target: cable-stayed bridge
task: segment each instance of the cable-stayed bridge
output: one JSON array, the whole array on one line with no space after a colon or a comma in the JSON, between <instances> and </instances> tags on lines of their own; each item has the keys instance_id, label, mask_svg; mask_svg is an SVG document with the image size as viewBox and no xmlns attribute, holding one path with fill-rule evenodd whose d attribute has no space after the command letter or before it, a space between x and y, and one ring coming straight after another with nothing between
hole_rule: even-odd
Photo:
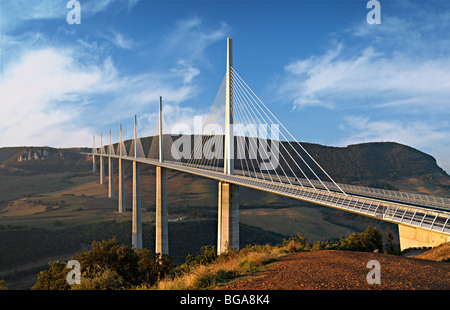
<instances>
[{"instance_id":1,"label":"cable-stayed bridge","mask_svg":"<svg viewBox=\"0 0 450 310\"><path fill-rule=\"evenodd\" d=\"M331 177L305 148L294 137L252 90L232 66L232 38L227 39L227 65L226 72L211 108L204 121L200 120L200 132L193 132L186 124L176 124L168 134L163 118L161 96L159 100L159 116L158 125L150 146L145 151L138 134L137 120L135 116L133 137L127 148L122 136L121 125L119 142L112 144L110 130L109 143L103 146L103 135L98 149L95 145L95 136L92 150L94 171L96 167L96 157L100 158L100 183L105 184L105 159L108 159L108 196L114 198L113 161L117 159L119 166L118 212L123 212L125 208L124 175L123 160L131 161L133 165L132 244L138 248L142 247L140 182L140 164L156 165L156 253L168 254L166 168L212 179L218 181L218 233L217 249L220 254L227 246L239 248L239 186L246 187L363 215L398 224L401 248L437 245L450 240L450 199L446 198L336 183Z\"/></svg>"}]
</instances>

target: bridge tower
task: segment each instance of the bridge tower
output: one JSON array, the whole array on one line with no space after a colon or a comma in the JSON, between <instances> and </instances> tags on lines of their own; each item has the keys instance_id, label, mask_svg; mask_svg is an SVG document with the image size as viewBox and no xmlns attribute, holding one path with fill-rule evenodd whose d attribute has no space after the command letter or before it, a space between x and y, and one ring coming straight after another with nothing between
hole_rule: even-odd
<instances>
[{"instance_id":1,"label":"bridge tower","mask_svg":"<svg viewBox=\"0 0 450 310\"><path fill-rule=\"evenodd\" d=\"M141 209L140 181L140 165L137 161L137 150L138 152L137 143L137 123L136 116L135 114L134 135L134 153L135 160L133 160L133 187L132 194L133 198L132 205L132 244L133 248L142 248L142 232Z\"/></svg>"},{"instance_id":2,"label":"bridge tower","mask_svg":"<svg viewBox=\"0 0 450 310\"><path fill-rule=\"evenodd\" d=\"M100 183L102 186L105 182L104 167L104 166L103 149L104 151L102 140L102 132L101 134L100 151L100 166L99 171L100 169Z\"/></svg>"},{"instance_id":3,"label":"bridge tower","mask_svg":"<svg viewBox=\"0 0 450 310\"><path fill-rule=\"evenodd\" d=\"M93 157L92 155L93 163L93 172L96 172L96 158L95 153L96 155L95 144L95 135L93 135L93 142L92 151Z\"/></svg>"},{"instance_id":4,"label":"bridge tower","mask_svg":"<svg viewBox=\"0 0 450 310\"><path fill-rule=\"evenodd\" d=\"M239 249L239 195L237 185L220 181L218 195L218 237L217 250L218 254L223 253L229 247ZM232 49L232 37L227 38L227 57L226 80L226 98L225 121L224 173L230 175L234 175L234 139L233 126L234 122L233 117L233 81L232 68L233 64Z\"/></svg>"},{"instance_id":5,"label":"bridge tower","mask_svg":"<svg viewBox=\"0 0 450 310\"><path fill-rule=\"evenodd\" d=\"M119 147L119 155L120 157L118 161L118 170L119 175L118 186L118 213L122 213L127 210L126 209L125 196L125 189L124 168L124 162L121 157L124 155L123 152L122 143L123 145L122 136L122 124L120 124L120 128Z\"/></svg>"},{"instance_id":6,"label":"bridge tower","mask_svg":"<svg viewBox=\"0 0 450 310\"><path fill-rule=\"evenodd\" d=\"M109 141L108 160L108 196L109 198L113 198L114 196L114 184L113 165L113 158L111 157L112 153L111 133L111 129L110 131Z\"/></svg>"},{"instance_id":7,"label":"bridge tower","mask_svg":"<svg viewBox=\"0 0 450 310\"><path fill-rule=\"evenodd\" d=\"M169 253L168 246L168 227L167 204L166 172L165 168L158 166L156 168L156 243L156 249L155 253L159 253L161 255ZM159 119L158 123L159 133L158 140L159 138L159 162L164 163L163 139L162 120L162 98L160 95L159 100Z\"/></svg>"}]
</instances>

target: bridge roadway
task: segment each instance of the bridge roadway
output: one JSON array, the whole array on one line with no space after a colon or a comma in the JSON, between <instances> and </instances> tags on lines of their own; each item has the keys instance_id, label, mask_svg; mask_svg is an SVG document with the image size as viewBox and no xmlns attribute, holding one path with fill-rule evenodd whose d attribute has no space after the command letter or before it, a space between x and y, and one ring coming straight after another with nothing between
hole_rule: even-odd
<instances>
[{"instance_id":1,"label":"bridge roadway","mask_svg":"<svg viewBox=\"0 0 450 310\"><path fill-rule=\"evenodd\" d=\"M90 155L101 156L139 162L183 172L259 190L313 203L383 220L389 222L450 235L450 211L444 207L438 209L427 199L429 204L419 205L425 199L422 197L413 199L410 195L409 202L406 195L401 197L388 192L384 198L382 192L372 193L374 197L369 197L368 190L359 190L363 192L358 194L356 190L344 193L318 187L314 188L292 184L288 184L239 175L228 175L220 171L214 171L185 165L178 162L168 161L160 162L154 159L115 155L86 153ZM437 201L438 206L442 204Z\"/></svg>"}]
</instances>

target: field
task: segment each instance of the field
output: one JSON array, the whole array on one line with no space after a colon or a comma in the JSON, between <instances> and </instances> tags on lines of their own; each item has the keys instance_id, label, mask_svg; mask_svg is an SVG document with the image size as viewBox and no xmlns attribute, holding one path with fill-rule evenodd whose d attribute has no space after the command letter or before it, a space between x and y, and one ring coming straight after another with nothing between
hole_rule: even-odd
<instances>
[{"instance_id":1,"label":"field","mask_svg":"<svg viewBox=\"0 0 450 310\"><path fill-rule=\"evenodd\" d=\"M23 178L28 181L24 183L21 177L9 181L11 191L1 192L4 201L0 213L0 225L19 225L36 227L54 230L102 221L115 220L131 220L131 212L118 213L116 198L107 198L107 185L99 185L97 173L88 172L80 175L60 174L38 175ZM364 230L369 225L383 227L387 227L386 223L360 216L320 206L245 188L240 188L240 221L248 225L259 227L264 230L271 231L288 236L299 233L311 240L324 240L328 238L338 238L347 234ZM213 218L217 218L217 182L208 179L194 177L183 173L168 171L167 180L169 218L176 219L182 216ZM154 169L147 169L141 176L142 214L143 222L153 222L155 215L155 184ZM131 211L131 179L128 175L126 179L126 210ZM116 177L115 182L115 196L117 197L118 181ZM26 197L20 196L21 192L26 193ZM21 197L15 199L7 200L11 197Z\"/></svg>"},{"instance_id":2,"label":"field","mask_svg":"<svg viewBox=\"0 0 450 310\"><path fill-rule=\"evenodd\" d=\"M87 246L93 241L116 237L125 243L131 243L131 195L132 185L130 164L125 166L126 212L117 213L117 199L107 197L107 184L100 185L98 175L85 167L76 172L58 171L44 173L40 170L27 170L6 166L0 167L0 227L4 228L0 233L0 279L6 276L10 287L25 288L35 280L38 271L48 267L47 262L52 259L66 259ZM240 200L241 246L256 243L262 244L279 242L298 233L311 242L337 239L355 232L363 232L368 226L377 227L382 233L385 242L390 231L394 237L394 243L398 243L397 229L395 225L362 216L241 187L239 191ZM181 263L188 254L197 253L203 245L215 245L217 236L217 181L168 170L167 178L170 253ZM141 170L142 213L144 246L154 250L155 193L155 168L146 167ZM397 188L426 193L434 193L443 189L416 178L405 178L393 183ZM114 189L117 198L118 184L117 172L115 172Z\"/></svg>"}]
</instances>

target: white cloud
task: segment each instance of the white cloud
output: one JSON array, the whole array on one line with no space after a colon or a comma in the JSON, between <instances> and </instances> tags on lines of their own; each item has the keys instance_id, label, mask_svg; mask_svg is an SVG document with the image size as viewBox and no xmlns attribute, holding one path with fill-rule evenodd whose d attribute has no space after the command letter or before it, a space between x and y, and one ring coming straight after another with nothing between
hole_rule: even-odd
<instances>
[{"instance_id":1,"label":"white cloud","mask_svg":"<svg viewBox=\"0 0 450 310\"><path fill-rule=\"evenodd\" d=\"M174 30L168 33L165 37L161 45L161 49L160 53L166 57L175 57L183 59L184 61L191 62L195 61L201 63L207 63L208 59L206 51L209 46L218 41L223 39L230 30L230 27L222 21L215 30L210 28L206 30L202 27L202 21L196 17L178 21Z\"/></svg>"},{"instance_id":2,"label":"white cloud","mask_svg":"<svg viewBox=\"0 0 450 310\"><path fill-rule=\"evenodd\" d=\"M450 41L447 35L450 26L447 2L429 4L425 2L414 2L413 7L409 1L392 3L398 10L384 10L381 25L369 25L364 21L333 36L332 47L324 52L292 61L284 67L284 77L280 80L279 91L297 108L311 108L324 107L321 113L332 113L334 119L342 119L339 131L334 131L334 142L340 145L377 141L391 141L412 146L435 157L439 165L450 172L450 127L448 121L450 114ZM404 5L402 9L397 8Z\"/></svg>"},{"instance_id":3,"label":"white cloud","mask_svg":"<svg viewBox=\"0 0 450 310\"><path fill-rule=\"evenodd\" d=\"M65 21L65 19L70 10L66 8L66 5L69 0L41 0L37 1L21 0L14 0L12 1L2 1L1 6L1 24L3 31L8 31L27 21L34 20L54 19L58 18ZM79 0L81 9L82 18L89 17L97 13L105 10L112 2L120 2L124 3L124 8L130 10L136 5L139 0Z\"/></svg>"},{"instance_id":4,"label":"white cloud","mask_svg":"<svg viewBox=\"0 0 450 310\"><path fill-rule=\"evenodd\" d=\"M83 96L91 94L100 90L106 90L105 84L113 78L114 71L110 69L111 64L107 62L102 66L81 66L70 51L62 51L49 48L27 52L18 63L10 64L5 70L0 87L1 100L0 129L0 145L46 145L69 146L79 145L89 137L88 130L77 126L77 119L83 110L78 103L83 100Z\"/></svg>"},{"instance_id":5,"label":"white cloud","mask_svg":"<svg viewBox=\"0 0 450 310\"><path fill-rule=\"evenodd\" d=\"M0 86L1 105L0 124L0 146L25 145L46 145L58 147L79 146L87 145L91 141L93 132L98 133L97 126L103 129L106 124L117 123L132 114L147 115L149 110L157 110L158 97L163 95L168 117L174 116L178 119L187 115L195 115L194 111L180 107L181 102L196 95L198 91L193 79L199 74L199 70L192 66L182 62L176 67L164 72L153 72L136 75L121 76L109 56L100 64L95 54L91 60L86 53L79 49L49 47L40 49L23 51L23 56L5 66ZM84 126L91 122L88 128ZM153 134L153 128L149 133Z\"/></svg>"},{"instance_id":6,"label":"white cloud","mask_svg":"<svg viewBox=\"0 0 450 310\"><path fill-rule=\"evenodd\" d=\"M116 46L123 49L131 49L135 46L135 42L131 39L120 33L112 30L111 34L104 35L105 39L107 40Z\"/></svg>"},{"instance_id":7,"label":"white cloud","mask_svg":"<svg viewBox=\"0 0 450 310\"><path fill-rule=\"evenodd\" d=\"M428 108L424 105L431 105L433 109L448 110L449 105L447 99L450 95L450 58L426 59L415 58L399 53L390 58L378 53L371 47L362 50L358 55L346 57L342 54L343 45L338 45L336 49L330 50L322 56L314 56L307 59L294 62L285 67L288 74L281 90L288 93L296 106L301 107L312 105L334 107L348 103L353 100L369 99L365 102L384 107L402 104L406 105L413 104ZM344 99L348 102L343 104Z\"/></svg>"}]
</instances>

